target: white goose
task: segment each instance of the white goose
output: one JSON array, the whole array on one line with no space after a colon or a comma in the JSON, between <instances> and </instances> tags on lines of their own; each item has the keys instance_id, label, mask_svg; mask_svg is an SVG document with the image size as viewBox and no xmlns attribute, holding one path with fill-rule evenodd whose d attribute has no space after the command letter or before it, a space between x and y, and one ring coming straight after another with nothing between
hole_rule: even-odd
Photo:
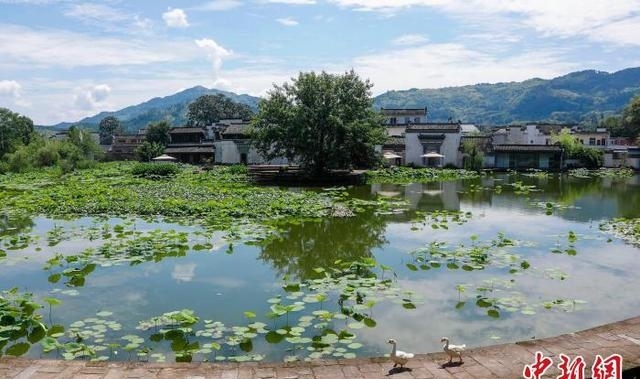
<instances>
[{"instance_id":1,"label":"white goose","mask_svg":"<svg viewBox=\"0 0 640 379\"><path fill-rule=\"evenodd\" d=\"M393 368L399 365L402 367L407 363L409 359L414 357L414 353L409 353L397 350L396 347L396 341L393 339L388 339L388 343L392 345L392 350L390 356L394 364Z\"/></svg>"},{"instance_id":2,"label":"white goose","mask_svg":"<svg viewBox=\"0 0 640 379\"><path fill-rule=\"evenodd\" d=\"M449 344L449 339L445 337L441 337L441 342L445 342L444 346L443 344L443 349L446 354L450 356L449 363L453 362L452 361L453 357L457 357L459 358L459 362L462 363L462 352L466 349L466 344L458 345Z\"/></svg>"}]
</instances>

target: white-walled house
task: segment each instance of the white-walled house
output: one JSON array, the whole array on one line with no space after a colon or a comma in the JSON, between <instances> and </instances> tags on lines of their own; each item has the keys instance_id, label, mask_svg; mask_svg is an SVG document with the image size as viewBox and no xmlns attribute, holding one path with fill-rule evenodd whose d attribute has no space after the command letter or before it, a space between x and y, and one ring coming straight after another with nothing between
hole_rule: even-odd
<instances>
[{"instance_id":1,"label":"white-walled house","mask_svg":"<svg viewBox=\"0 0 640 379\"><path fill-rule=\"evenodd\" d=\"M458 160L460 143L462 134L460 124L456 123L424 123L408 125L405 132L405 164L420 167L441 167L449 164L459 166ZM428 154L432 155L432 157L424 157Z\"/></svg>"},{"instance_id":2,"label":"white-walled house","mask_svg":"<svg viewBox=\"0 0 640 379\"><path fill-rule=\"evenodd\" d=\"M276 158L272 160L266 160L251 144L248 133L249 122L235 122L219 128L219 136L214 143L215 149L215 162L221 164L271 164L278 165L291 163L285 158Z\"/></svg>"},{"instance_id":3,"label":"white-walled house","mask_svg":"<svg viewBox=\"0 0 640 379\"><path fill-rule=\"evenodd\" d=\"M384 118L384 123L386 127L403 126L413 124L427 123L427 108L413 108L399 109L391 108L389 109L381 108L380 113Z\"/></svg>"}]
</instances>

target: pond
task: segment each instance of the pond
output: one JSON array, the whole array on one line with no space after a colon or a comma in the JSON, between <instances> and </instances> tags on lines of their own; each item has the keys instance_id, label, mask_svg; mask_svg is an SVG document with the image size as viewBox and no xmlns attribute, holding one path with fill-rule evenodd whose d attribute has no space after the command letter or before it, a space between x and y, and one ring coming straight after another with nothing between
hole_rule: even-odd
<instances>
[{"instance_id":1,"label":"pond","mask_svg":"<svg viewBox=\"0 0 640 379\"><path fill-rule=\"evenodd\" d=\"M440 350L440 337L473 346L547 337L639 315L640 307L640 278L637 274L639 248L619 238L604 224L617 217L640 217L640 178L579 178L562 175L526 175L507 173L473 179L417 184L376 184L324 190L351 208L361 208L353 217L273 221L266 224L242 223L225 232L154 219L81 217L77 219L31 218L12 212L0 219L0 289L5 290L0 349L6 354L34 357L165 361L300 360L324 357L380 356L389 353L388 338L395 338L402 350L420 353ZM7 310L19 308L26 312L12 314ZM9 330L7 325L27 325Z\"/></svg>"}]
</instances>

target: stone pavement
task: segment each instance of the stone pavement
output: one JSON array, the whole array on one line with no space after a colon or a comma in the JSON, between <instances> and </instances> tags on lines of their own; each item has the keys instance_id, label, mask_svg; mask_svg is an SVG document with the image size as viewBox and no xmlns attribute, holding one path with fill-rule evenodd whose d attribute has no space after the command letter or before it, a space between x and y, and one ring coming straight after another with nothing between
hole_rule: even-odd
<instances>
[{"instance_id":1,"label":"stone pavement","mask_svg":"<svg viewBox=\"0 0 640 379\"><path fill-rule=\"evenodd\" d=\"M541 378L556 378L561 372L558 366L561 362L560 354L566 355L574 362L576 357L581 356L585 361L584 378L590 378L595 357L599 354L604 360L616 353L623 357L624 379L640 379L640 316L630 319L574 333L543 339L469 349L464 355L462 364L442 365L448 359L443 352L420 354L410 360L404 369L394 368L387 357L288 363L172 363L106 362L38 360L4 357L0 359L0 378L5 379L201 379L332 379L363 378L367 379L389 377L394 379L409 378L454 378L458 379L507 378L522 378L525 365L533 365L537 351L554 361ZM602 376L608 379L616 376Z\"/></svg>"}]
</instances>

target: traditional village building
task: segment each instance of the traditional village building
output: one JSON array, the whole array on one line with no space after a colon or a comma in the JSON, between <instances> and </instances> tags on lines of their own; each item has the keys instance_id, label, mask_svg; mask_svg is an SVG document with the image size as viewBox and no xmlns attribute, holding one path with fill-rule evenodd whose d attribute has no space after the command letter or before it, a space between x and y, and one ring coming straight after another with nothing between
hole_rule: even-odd
<instances>
[{"instance_id":1,"label":"traditional village building","mask_svg":"<svg viewBox=\"0 0 640 379\"><path fill-rule=\"evenodd\" d=\"M135 134L127 134L113 135L112 144L108 152L109 158L115 160L138 160L135 151L145 141L146 135L142 132Z\"/></svg>"},{"instance_id":2,"label":"traditional village building","mask_svg":"<svg viewBox=\"0 0 640 379\"><path fill-rule=\"evenodd\" d=\"M217 124L215 130L218 137L214 143L216 163L227 164L249 164L253 165L260 164L290 164L286 158L278 158L268 161L252 146L249 134L250 123L246 121L241 121L235 120L227 124Z\"/></svg>"},{"instance_id":3,"label":"traditional village building","mask_svg":"<svg viewBox=\"0 0 640 379\"><path fill-rule=\"evenodd\" d=\"M213 164L214 158L214 141L207 138L206 129L198 127L174 127L169 130L170 142L165 149L163 153L176 158L181 162L194 164L205 163L209 162Z\"/></svg>"},{"instance_id":4,"label":"traditional village building","mask_svg":"<svg viewBox=\"0 0 640 379\"><path fill-rule=\"evenodd\" d=\"M600 148L604 149L609 146L610 142L609 143L610 134L605 128L599 128L595 131L588 131L576 130L572 133L581 144L591 147Z\"/></svg>"},{"instance_id":5,"label":"traditional village building","mask_svg":"<svg viewBox=\"0 0 640 379\"><path fill-rule=\"evenodd\" d=\"M405 140L404 135L396 136L389 136L386 141L383 145L381 151L384 159L386 159L390 164L398 166L403 165L406 163L405 156Z\"/></svg>"},{"instance_id":6,"label":"traditional village building","mask_svg":"<svg viewBox=\"0 0 640 379\"><path fill-rule=\"evenodd\" d=\"M459 166L458 155L461 137L461 128L459 123L422 123L416 124L408 125L405 132L405 140L406 150L405 154L406 164L418 167L441 167L448 165Z\"/></svg>"},{"instance_id":7,"label":"traditional village building","mask_svg":"<svg viewBox=\"0 0 640 379\"><path fill-rule=\"evenodd\" d=\"M480 151L482 151L484 155L483 162L483 167L494 167L495 161L492 151L492 146L493 140L491 135L487 135L474 133L469 135L461 135L458 157L459 167L465 167L465 160L469 158L465 150L465 145L470 144L476 145Z\"/></svg>"},{"instance_id":8,"label":"traditional village building","mask_svg":"<svg viewBox=\"0 0 640 379\"><path fill-rule=\"evenodd\" d=\"M541 145L523 144L519 145L513 144L500 144L492 146L492 153L494 161L493 167L500 169L512 169L516 170L531 169L556 170L560 169L563 164L563 152L560 146L554 145Z\"/></svg>"},{"instance_id":9,"label":"traditional village building","mask_svg":"<svg viewBox=\"0 0 640 379\"><path fill-rule=\"evenodd\" d=\"M389 109L381 108L380 113L384 118L384 124L389 127L404 125L427 123L427 108L403 109L395 109L391 108Z\"/></svg>"}]
</instances>

